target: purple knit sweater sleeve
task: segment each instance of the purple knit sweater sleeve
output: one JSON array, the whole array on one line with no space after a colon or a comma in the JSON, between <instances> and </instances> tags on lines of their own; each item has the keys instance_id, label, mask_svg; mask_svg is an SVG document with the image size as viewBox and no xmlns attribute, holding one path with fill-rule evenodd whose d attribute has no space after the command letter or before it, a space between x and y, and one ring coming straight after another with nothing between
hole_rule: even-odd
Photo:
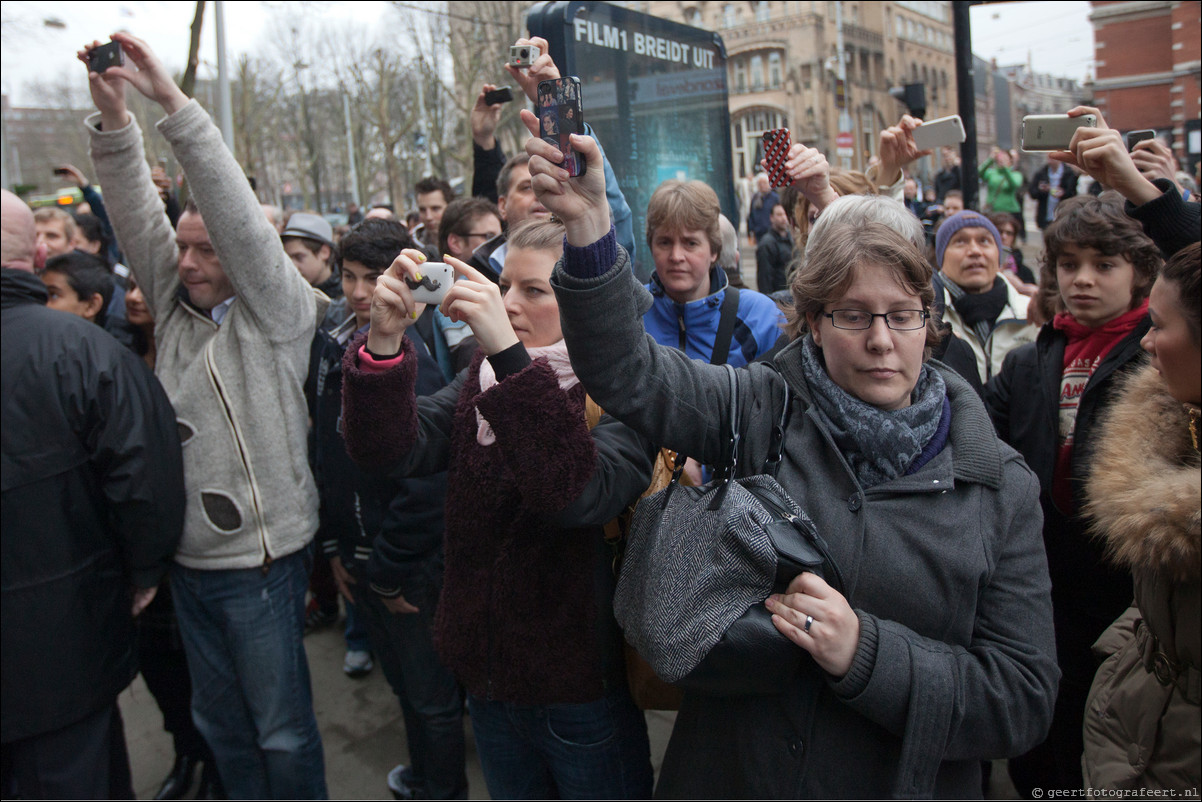
<instances>
[{"instance_id":1,"label":"purple knit sweater sleeve","mask_svg":"<svg viewBox=\"0 0 1202 802\"><path fill-rule=\"evenodd\" d=\"M559 511L579 497L591 479L596 467L597 450L587 426L580 392L562 391L554 372L545 360L540 359L505 379L477 397L476 406L480 413L491 425L496 436L496 445L505 454L505 462L513 473L525 507L540 513Z\"/></svg>"},{"instance_id":2,"label":"purple knit sweater sleeve","mask_svg":"<svg viewBox=\"0 0 1202 802\"><path fill-rule=\"evenodd\" d=\"M609 232L599 240L585 247L578 247L568 244L565 236L563 265L566 272L576 278L596 278L608 272L617 260L617 243L615 229L611 224Z\"/></svg>"},{"instance_id":3,"label":"purple knit sweater sleeve","mask_svg":"<svg viewBox=\"0 0 1202 802\"><path fill-rule=\"evenodd\" d=\"M348 453L356 464L368 471L388 469L402 459L414 445L417 432L417 413L414 387L418 362L412 341L403 338L402 359L394 369L381 373L368 372L361 368L359 362L360 347L366 342L366 333L356 337L343 352L343 393L342 406L344 437Z\"/></svg>"}]
</instances>

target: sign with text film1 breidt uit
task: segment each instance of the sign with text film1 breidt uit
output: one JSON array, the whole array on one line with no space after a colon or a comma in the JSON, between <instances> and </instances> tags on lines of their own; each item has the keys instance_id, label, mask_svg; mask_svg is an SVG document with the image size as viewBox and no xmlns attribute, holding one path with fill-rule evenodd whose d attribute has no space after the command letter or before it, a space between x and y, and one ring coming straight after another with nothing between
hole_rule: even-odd
<instances>
[{"instance_id":1,"label":"sign with text film1 breidt uit","mask_svg":"<svg viewBox=\"0 0 1202 802\"><path fill-rule=\"evenodd\" d=\"M580 78L583 115L603 146L634 216L634 234L637 245L636 275L646 281L654 270L645 236L646 207L653 192L666 179L700 180L716 190L724 213L738 228L738 209L733 182L725 48L718 34L600 2L546 2L536 4L527 15L530 34L545 38L562 73Z\"/></svg>"}]
</instances>

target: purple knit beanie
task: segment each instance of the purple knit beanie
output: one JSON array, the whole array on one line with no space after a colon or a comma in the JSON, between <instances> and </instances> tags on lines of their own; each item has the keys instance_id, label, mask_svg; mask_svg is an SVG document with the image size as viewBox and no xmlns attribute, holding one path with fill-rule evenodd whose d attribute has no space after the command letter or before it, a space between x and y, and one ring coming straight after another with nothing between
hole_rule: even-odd
<instances>
[{"instance_id":1,"label":"purple knit beanie","mask_svg":"<svg viewBox=\"0 0 1202 802\"><path fill-rule=\"evenodd\" d=\"M943 222L938 229L936 236L936 253L937 265L942 268L944 254L949 241L957 231L967 227L981 227L987 229L992 235L997 245L999 257L1000 258L1003 248L1000 235L993 223L980 213L970 210L965 210L955 214Z\"/></svg>"}]
</instances>

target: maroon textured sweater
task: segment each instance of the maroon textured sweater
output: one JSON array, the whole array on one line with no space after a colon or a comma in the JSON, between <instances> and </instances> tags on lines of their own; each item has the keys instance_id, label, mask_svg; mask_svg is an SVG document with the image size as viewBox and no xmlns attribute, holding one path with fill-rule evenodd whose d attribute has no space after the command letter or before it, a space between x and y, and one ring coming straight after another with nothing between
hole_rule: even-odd
<instances>
[{"instance_id":1,"label":"maroon textured sweater","mask_svg":"<svg viewBox=\"0 0 1202 802\"><path fill-rule=\"evenodd\" d=\"M612 589L601 586L609 566L599 524L636 498L649 479L650 462L642 439L618 422L606 419L590 434L584 418L582 385L564 393L546 360L537 360L480 394L478 355L465 377L436 395L414 400L412 358L385 374L366 374L358 368L358 348L352 345L344 362L344 415L348 452L364 467L387 467L406 474L427 471L443 461L448 474L444 584L436 620L436 644L441 658L470 693L481 697L528 704L577 703L600 698L618 645L606 642L618 632L609 624ZM476 406L496 432L496 444L486 447L477 443ZM587 521L563 521L581 501L588 508Z\"/></svg>"}]
</instances>

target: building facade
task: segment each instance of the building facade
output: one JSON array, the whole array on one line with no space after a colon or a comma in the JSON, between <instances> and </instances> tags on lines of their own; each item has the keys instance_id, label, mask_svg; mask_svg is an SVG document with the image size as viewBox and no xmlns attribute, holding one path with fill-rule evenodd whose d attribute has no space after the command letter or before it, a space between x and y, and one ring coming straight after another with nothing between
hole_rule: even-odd
<instances>
[{"instance_id":1,"label":"building facade","mask_svg":"<svg viewBox=\"0 0 1202 802\"><path fill-rule=\"evenodd\" d=\"M796 140L825 151L834 163L863 171L877 150L880 130L895 123L906 109L888 93L891 87L920 82L925 83L927 119L956 113L951 3L944 0L897 2L822 1L698 2L691 0L657 0L622 4L633 9L720 33L726 46L735 178L753 175L761 156L760 143L763 131L787 126ZM836 138L841 131L852 134L851 155L837 156ZM844 81L839 80L839 47L842 46Z\"/></svg>"},{"instance_id":2,"label":"building facade","mask_svg":"<svg viewBox=\"0 0 1202 802\"><path fill-rule=\"evenodd\" d=\"M1111 127L1123 130L1154 129L1171 143L1173 150L1192 174L1199 157L1199 125L1202 66L1202 5L1195 1L1145 0L1106 2L1094 0L1090 18L1095 33L1096 77L1091 87L1095 103Z\"/></svg>"}]
</instances>

